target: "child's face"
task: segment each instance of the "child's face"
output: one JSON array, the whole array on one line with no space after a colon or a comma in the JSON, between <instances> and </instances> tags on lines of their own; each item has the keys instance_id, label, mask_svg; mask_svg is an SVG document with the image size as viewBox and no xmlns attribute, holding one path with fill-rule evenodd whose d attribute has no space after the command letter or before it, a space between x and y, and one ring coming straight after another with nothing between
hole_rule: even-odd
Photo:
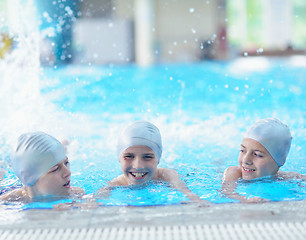
<instances>
[{"instance_id":1,"label":"child's face","mask_svg":"<svg viewBox=\"0 0 306 240\"><path fill-rule=\"evenodd\" d=\"M279 168L277 164L266 149L258 142L252 139L248 138L244 138L241 144L241 148L239 157L238 161L241 168L242 175L242 179L250 180L267 176L271 176L277 173Z\"/></svg>"},{"instance_id":2,"label":"child's face","mask_svg":"<svg viewBox=\"0 0 306 240\"><path fill-rule=\"evenodd\" d=\"M34 195L38 196L55 195L69 195L70 183L70 179L71 173L69 167L69 163L68 158L65 158L59 163L53 167L49 169L46 173L39 178L32 188L34 193Z\"/></svg>"},{"instance_id":3,"label":"child's face","mask_svg":"<svg viewBox=\"0 0 306 240\"><path fill-rule=\"evenodd\" d=\"M154 152L151 148L141 145L137 145L139 146L134 146L130 147L124 151L120 158L121 168L124 175L127 179L129 183L135 185L144 183L152 179L156 173L157 166L158 164L158 160Z\"/></svg>"}]
</instances>

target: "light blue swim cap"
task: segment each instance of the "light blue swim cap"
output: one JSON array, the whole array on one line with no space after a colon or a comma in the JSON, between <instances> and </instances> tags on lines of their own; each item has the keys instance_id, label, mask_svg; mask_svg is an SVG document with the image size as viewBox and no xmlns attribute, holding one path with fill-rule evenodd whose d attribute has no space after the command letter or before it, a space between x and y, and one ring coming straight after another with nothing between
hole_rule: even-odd
<instances>
[{"instance_id":1,"label":"light blue swim cap","mask_svg":"<svg viewBox=\"0 0 306 240\"><path fill-rule=\"evenodd\" d=\"M30 132L21 135L18 139L16 151L13 155L12 160L12 167L14 171L17 176L25 186L31 186L35 184L37 180L51 168L66 158L65 150L62 144L58 140L51 136L43 132Z\"/></svg>"},{"instance_id":2,"label":"light blue swim cap","mask_svg":"<svg viewBox=\"0 0 306 240\"><path fill-rule=\"evenodd\" d=\"M145 121L137 121L130 125L124 130L119 138L118 142L117 149L118 158L120 159L121 156L124 151L128 148L133 146L142 145L146 146L152 149L154 152L159 162L162 154L162 145L161 136L159 130L156 126L149 122Z\"/></svg>"},{"instance_id":3,"label":"light blue swim cap","mask_svg":"<svg viewBox=\"0 0 306 240\"><path fill-rule=\"evenodd\" d=\"M274 118L265 118L267 119L262 119L258 121L249 128L246 133L244 138L250 138L258 142L265 147L275 161L279 167L283 166L285 162L290 149L292 137L288 126L283 123L279 120Z\"/></svg>"}]
</instances>

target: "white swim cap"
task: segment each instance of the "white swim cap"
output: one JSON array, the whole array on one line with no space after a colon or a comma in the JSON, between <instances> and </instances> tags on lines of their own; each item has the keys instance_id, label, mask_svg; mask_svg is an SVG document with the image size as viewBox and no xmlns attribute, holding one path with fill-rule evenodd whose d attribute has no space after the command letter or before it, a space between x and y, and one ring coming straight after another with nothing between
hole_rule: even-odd
<instances>
[{"instance_id":1,"label":"white swim cap","mask_svg":"<svg viewBox=\"0 0 306 240\"><path fill-rule=\"evenodd\" d=\"M124 151L128 148L132 146L143 145L148 147L152 149L154 152L159 162L162 154L162 147L161 136L159 131L157 127L151 123L146 121L137 121L130 125L124 130L119 138L117 148L118 158L120 159L121 156Z\"/></svg>"},{"instance_id":2,"label":"white swim cap","mask_svg":"<svg viewBox=\"0 0 306 240\"><path fill-rule=\"evenodd\" d=\"M12 158L12 167L14 171L17 176L25 186L30 186L34 185L39 178L51 168L57 164L61 161L66 158L65 150L62 144L58 140L51 136L45 133L41 132L29 132L21 135L18 139L17 147L15 152Z\"/></svg>"},{"instance_id":3,"label":"white swim cap","mask_svg":"<svg viewBox=\"0 0 306 240\"><path fill-rule=\"evenodd\" d=\"M290 149L292 137L289 130L288 126L283 123L277 119L273 118L269 118L265 119L262 119L258 121L249 128L245 134L244 138L250 138L258 142L265 147L275 161L279 167L283 166L285 162Z\"/></svg>"}]
</instances>

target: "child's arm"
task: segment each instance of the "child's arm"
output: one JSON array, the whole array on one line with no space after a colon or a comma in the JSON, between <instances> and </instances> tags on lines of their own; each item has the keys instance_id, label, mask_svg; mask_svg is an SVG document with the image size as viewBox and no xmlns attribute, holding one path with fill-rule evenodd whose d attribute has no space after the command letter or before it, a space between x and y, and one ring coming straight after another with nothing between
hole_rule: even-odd
<instances>
[{"instance_id":1,"label":"child's arm","mask_svg":"<svg viewBox=\"0 0 306 240\"><path fill-rule=\"evenodd\" d=\"M104 197L102 198L107 198L112 190L114 189L114 187L120 186L124 186L128 185L124 177L124 175L121 175L108 182L106 187L102 187L93 195L98 198Z\"/></svg>"},{"instance_id":2,"label":"child's arm","mask_svg":"<svg viewBox=\"0 0 306 240\"><path fill-rule=\"evenodd\" d=\"M277 174L277 176L285 179L295 179L299 180L306 181L306 175L301 174L296 172L287 172L279 171Z\"/></svg>"},{"instance_id":3,"label":"child's arm","mask_svg":"<svg viewBox=\"0 0 306 240\"><path fill-rule=\"evenodd\" d=\"M169 183L171 187L172 187L182 192L189 200L194 201L199 201L203 202L205 200L203 200L196 194L192 192L180 178L178 173L175 170L171 169L163 168L159 168L157 169L158 173L158 178L164 181Z\"/></svg>"},{"instance_id":4,"label":"child's arm","mask_svg":"<svg viewBox=\"0 0 306 240\"><path fill-rule=\"evenodd\" d=\"M79 198L85 195L85 190L79 187L71 187L71 194Z\"/></svg>"},{"instance_id":5,"label":"child's arm","mask_svg":"<svg viewBox=\"0 0 306 240\"><path fill-rule=\"evenodd\" d=\"M248 203L263 202L268 200L260 198L259 197L247 198L235 192L235 191L237 187L237 182L240 177L241 179L242 174L241 173L241 169L237 166L231 166L226 169L223 176L222 185L222 192L225 196L229 198L238 200L244 203Z\"/></svg>"}]
</instances>

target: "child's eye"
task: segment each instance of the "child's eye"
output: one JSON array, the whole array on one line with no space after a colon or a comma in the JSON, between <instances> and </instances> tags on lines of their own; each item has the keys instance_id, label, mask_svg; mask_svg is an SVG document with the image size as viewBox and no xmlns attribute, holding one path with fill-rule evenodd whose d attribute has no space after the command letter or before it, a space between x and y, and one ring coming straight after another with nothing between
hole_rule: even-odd
<instances>
[{"instance_id":1,"label":"child's eye","mask_svg":"<svg viewBox=\"0 0 306 240\"><path fill-rule=\"evenodd\" d=\"M243 153L246 151L243 149L241 149L240 152Z\"/></svg>"},{"instance_id":2,"label":"child's eye","mask_svg":"<svg viewBox=\"0 0 306 240\"><path fill-rule=\"evenodd\" d=\"M60 168L58 166L56 167L49 171L52 173L55 172Z\"/></svg>"},{"instance_id":3,"label":"child's eye","mask_svg":"<svg viewBox=\"0 0 306 240\"><path fill-rule=\"evenodd\" d=\"M67 160L65 163L66 166L69 166L70 164L69 160L68 162Z\"/></svg>"},{"instance_id":4,"label":"child's eye","mask_svg":"<svg viewBox=\"0 0 306 240\"><path fill-rule=\"evenodd\" d=\"M253 154L256 156L261 158L264 157L260 154L256 153Z\"/></svg>"},{"instance_id":5,"label":"child's eye","mask_svg":"<svg viewBox=\"0 0 306 240\"><path fill-rule=\"evenodd\" d=\"M143 158L146 160L150 160L153 159L153 156L149 155L145 155Z\"/></svg>"},{"instance_id":6,"label":"child's eye","mask_svg":"<svg viewBox=\"0 0 306 240\"><path fill-rule=\"evenodd\" d=\"M124 159L128 160L133 158L135 156L131 155L124 155Z\"/></svg>"}]
</instances>

